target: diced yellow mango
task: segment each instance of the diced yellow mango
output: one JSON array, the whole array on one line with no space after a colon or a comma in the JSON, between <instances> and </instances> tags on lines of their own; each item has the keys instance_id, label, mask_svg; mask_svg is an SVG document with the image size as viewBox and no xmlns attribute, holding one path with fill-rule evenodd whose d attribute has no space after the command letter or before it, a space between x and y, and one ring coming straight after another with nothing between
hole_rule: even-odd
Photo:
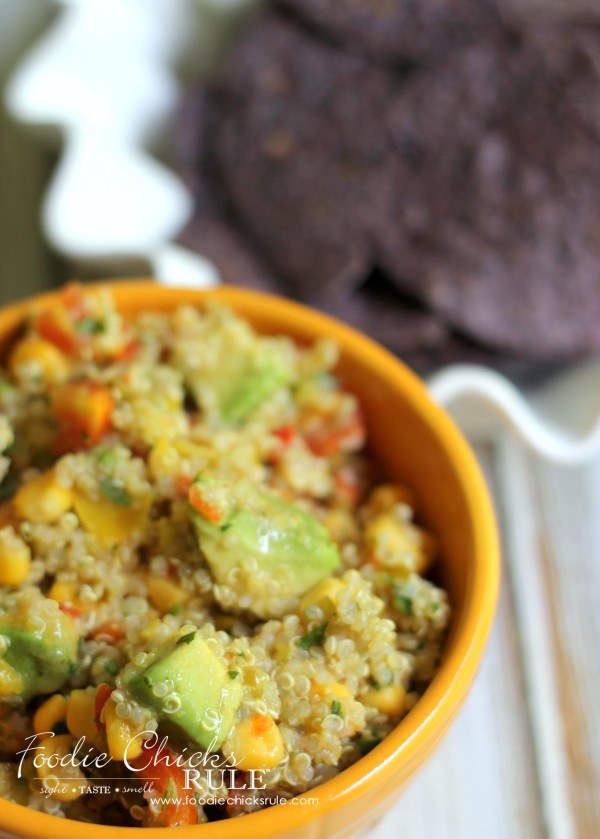
<instances>
[{"instance_id":1,"label":"diced yellow mango","mask_svg":"<svg viewBox=\"0 0 600 839\"><path fill-rule=\"evenodd\" d=\"M57 482L55 473L52 469L39 475L19 488L13 500L14 511L19 518L37 523L54 523L73 506L73 494L71 490L63 487Z\"/></svg>"},{"instance_id":2,"label":"diced yellow mango","mask_svg":"<svg viewBox=\"0 0 600 839\"><path fill-rule=\"evenodd\" d=\"M392 513L384 513L373 519L365 529L365 538L369 559L373 562L385 567L400 568L420 574L425 572L433 559L436 548L434 539L427 533L408 521L403 521Z\"/></svg>"},{"instance_id":3,"label":"diced yellow mango","mask_svg":"<svg viewBox=\"0 0 600 839\"><path fill-rule=\"evenodd\" d=\"M19 695L23 693L24 689L24 684L22 676L4 660L0 658L0 696L4 696Z\"/></svg>"},{"instance_id":4,"label":"diced yellow mango","mask_svg":"<svg viewBox=\"0 0 600 839\"><path fill-rule=\"evenodd\" d=\"M48 598L54 600L60 604L69 605L81 612L85 612L93 608L93 604L82 601L78 597L78 592L79 588L78 584L72 582L56 580L53 584L48 592Z\"/></svg>"},{"instance_id":5,"label":"diced yellow mango","mask_svg":"<svg viewBox=\"0 0 600 839\"><path fill-rule=\"evenodd\" d=\"M151 450L148 457L148 464L150 472L155 479L165 476L174 476L180 471L180 457L176 448L172 443L165 441L159 441Z\"/></svg>"},{"instance_id":6,"label":"diced yellow mango","mask_svg":"<svg viewBox=\"0 0 600 839\"><path fill-rule=\"evenodd\" d=\"M27 544L9 527L0 530L0 585L7 586L19 586L27 577L31 567L31 552Z\"/></svg>"},{"instance_id":7,"label":"diced yellow mango","mask_svg":"<svg viewBox=\"0 0 600 839\"><path fill-rule=\"evenodd\" d=\"M375 488L371 493L367 502L362 508L362 512L366 517L370 518L383 513L388 512L395 506L399 504L404 504L414 510L416 503L414 495L407 487L397 484L382 484Z\"/></svg>"},{"instance_id":8,"label":"diced yellow mango","mask_svg":"<svg viewBox=\"0 0 600 839\"><path fill-rule=\"evenodd\" d=\"M76 689L71 692L68 702L66 713L66 723L70 732L77 741L83 736L92 743L98 738L98 729L95 716L95 693L90 693L86 690Z\"/></svg>"},{"instance_id":9,"label":"diced yellow mango","mask_svg":"<svg viewBox=\"0 0 600 839\"><path fill-rule=\"evenodd\" d=\"M128 760L133 760L141 754L142 748L142 738L136 736L141 730L128 720L124 720L117 716L115 703L110 698L104 706L103 717L106 728L109 755L115 760L123 761L126 755Z\"/></svg>"},{"instance_id":10,"label":"diced yellow mango","mask_svg":"<svg viewBox=\"0 0 600 839\"><path fill-rule=\"evenodd\" d=\"M316 695L322 698L332 698L340 701L345 699L352 698L352 694L346 686L338 682L332 682L324 684L312 681L311 692Z\"/></svg>"},{"instance_id":11,"label":"diced yellow mango","mask_svg":"<svg viewBox=\"0 0 600 839\"><path fill-rule=\"evenodd\" d=\"M323 611L326 616L335 613L337 597L344 587L344 583L340 580L336 578L329 578L320 582L306 593L300 602L300 613L304 614L306 609L312 606L319 606Z\"/></svg>"},{"instance_id":12,"label":"diced yellow mango","mask_svg":"<svg viewBox=\"0 0 600 839\"><path fill-rule=\"evenodd\" d=\"M405 706L406 694L405 688L399 685L394 685L371 690L358 698L362 703L376 709L389 716L399 716L403 711Z\"/></svg>"},{"instance_id":13,"label":"diced yellow mango","mask_svg":"<svg viewBox=\"0 0 600 839\"><path fill-rule=\"evenodd\" d=\"M120 506L107 499L101 498L93 499L77 490L74 495L74 509L85 529L94 534L103 547L109 548L129 538L132 531L142 530L146 517L146 508Z\"/></svg>"},{"instance_id":14,"label":"diced yellow mango","mask_svg":"<svg viewBox=\"0 0 600 839\"><path fill-rule=\"evenodd\" d=\"M285 753L280 730L272 718L261 714L255 714L252 718L244 720L237 725L222 747L223 754L232 759L237 767L244 770L266 770L274 768L283 760Z\"/></svg>"},{"instance_id":15,"label":"diced yellow mango","mask_svg":"<svg viewBox=\"0 0 600 839\"><path fill-rule=\"evenodd\" d=\"M175 606L184 603L188 600L190 595L180 586L169 579L156 577L150 577L147 582L149 597L153 604L163 615Z\"/></svg>"},{"instance_id":16,"label":"diced yellow mango","mask_svg":"<svg viewBox=\"0 0 600 839\"><path fill-rule=\"evenodd\" d=\"M8 365L10 373L18 380L24 377L28 378L38 375L45 384L58 384L65 381L70 373L70 365L65 355L54 344L40 338L31 337L18 342L10 354Z\"/></svg>"},{"instance_id":17,"label":"diced yellow mango","mask_svg":"<svg viewBox=\"0 0 600 839\"><path fill-rule=\"evenodd\" d=\"M54 731L54 726L58 723L66 721L67 709L67 701L65 697L60 694L55 694L47 699L37 710L34 715L33 722L34 730L36 734L50 736L50 733Z\"/></svg>"}]
</instances>

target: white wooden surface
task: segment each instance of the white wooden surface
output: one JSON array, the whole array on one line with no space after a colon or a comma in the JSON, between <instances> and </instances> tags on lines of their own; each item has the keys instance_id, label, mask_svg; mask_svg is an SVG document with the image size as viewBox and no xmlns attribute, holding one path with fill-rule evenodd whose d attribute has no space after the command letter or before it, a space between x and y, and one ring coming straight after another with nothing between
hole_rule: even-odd
<instances>
[{"instance_id":1,"label":"white wooden surface","mask_svg":"<svg viewBox=\"0 0 600 839\"><path fill-rule=\"evenodd\" d=\"M478 450L498 508L503 544L503 585L496 619L485 657L471 694L445 741L388 817L369 834L369 839L539 839L597 839L600 835L600 519L600 462L572 469L552 467L530 458L516 442L508 440Z\"/></svg>"}]
</instances>

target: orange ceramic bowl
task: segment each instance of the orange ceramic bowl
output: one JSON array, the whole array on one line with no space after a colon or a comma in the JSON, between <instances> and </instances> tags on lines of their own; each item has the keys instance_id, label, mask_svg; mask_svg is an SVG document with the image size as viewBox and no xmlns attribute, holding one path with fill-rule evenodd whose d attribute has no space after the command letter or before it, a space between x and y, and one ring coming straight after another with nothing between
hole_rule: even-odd
<instances>
[{"instance_id":1,"label":"orange ceramic bowl","mask_svg":"<svg viewBox=\"0 0 600 839\"><path fill-rule=\"evenodd\" d=\"M397 359L363 335L318 312L283 299L233 287L223 287L204 292L168 289L149 282L122 282L110 284L118 306L126 314L146 309L167 310L184 303L201 304L207 297L225 302L262 332L287 334L303 343L326 335L336 340L341 348L340 376L345 385L359 396L365 411L372 454L386 465L391 476L416 490L420 516L441 542L440 580L449 593L453 611L452 625L440 669L420 701L380 745L345 771L308 793L314 801L308 805L300 799L240 818L199 826L175 828L177 839L200 835L205 839L241 839L346 837L365 830L391 807L415 772L436 747L465 699L483 653L495 607L499 577L499 552L494 516L485 483L470 448L445 412L432 402L420 380ZM18 805L0 799L0 830L13 836L52 839L57 833L64 839L130 839L132 829L90 825L29 811ZM57 298L53 293L3 309L0 313L0 346L5 346L18 330L32 303L48 306ZM146 839L165 839L165 828L145 829Z\"/></svg>"}]
</instances>

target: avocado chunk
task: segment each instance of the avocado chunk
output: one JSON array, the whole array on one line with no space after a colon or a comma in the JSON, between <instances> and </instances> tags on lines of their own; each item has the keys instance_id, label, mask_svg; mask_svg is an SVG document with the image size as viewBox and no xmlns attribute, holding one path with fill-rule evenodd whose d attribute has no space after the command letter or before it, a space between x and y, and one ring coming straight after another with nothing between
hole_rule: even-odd
<instances>
[{"instance_id":1,"label":"avocado chunk","mask_svg":"<svg viewBox=\"0 0 600 839\"><path fill-rule=\"evenodd\" d=\"M221 321L217 320L203 335L203 352L186 351L185 344L177 348L175 362L183 371L186 383L197 405L207 416L228 424L234 424L243 421L277 390L291 382L293 374L292 366L279 339L257 336L249 325L234 318L226 318Z\"/></svg>"},{"instance_id":2,"label":"avocado chunk","mask_svg":"<svg viewBox=\"0 0 600 839\"><path fill-rule=\"evenodd\" d=\"M190 513L199 544L216 582L227 589L228 605L248 610L261 618L280 617L292 608L296 600L320 581L330 576L340 565L339 553L326 528L314 516L259 489L249 482L229 480L202 472L196 479L190 491Z\"/></svg>"},{"instance_id":3,"label":"avocado chunk","mask_svg":"<svg viewBox=\"0 0 600 839\"><path fill-rule=\"evenodd\" d=\"M60 611L55 601L45 598L36 590L30 589L11 594L10 599L0 606L0 633L2 653L0 657L0 695L18 695L26 699L58 690L75 672L77 664L78 637L72 618Z\"/></svg>"},{"instance_id":4,"label":"avocado chunk","mask_svg":"<svg viewBox=\"0 0 600 839\"><path fill-rule=\"evenodd\" d=\"M141 704L151 708L156 712L158 719L173 725L189 738L207 749L217 750L231 729L235 714L241 702L242 686L230 677L225 667L214 654L204 639L195 630L171 640L150 654L142 666L131 664L122 672L123 687ZM163 696L164 684L169 688Z\"/></svg>"}]
</instances>

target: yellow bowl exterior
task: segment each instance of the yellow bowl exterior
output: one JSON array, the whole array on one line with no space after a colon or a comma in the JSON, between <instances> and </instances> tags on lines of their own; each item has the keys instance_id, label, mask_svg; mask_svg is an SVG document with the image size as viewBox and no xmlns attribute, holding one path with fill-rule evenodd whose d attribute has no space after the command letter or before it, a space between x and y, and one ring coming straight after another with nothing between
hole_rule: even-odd
<instances>
[{"instance_id":1,"label":"yellow bowl exterior","mask_svg":"<svg viewBox=\"0 0 600 839\"><path fill-rule=\"evenodd\" d=\"M422 699L378 747L333 779L307 793L318 803L288 803L240 818L193 827L172 828L179 839L201 832L203 839L293 839L342 838L364 831L390 808L419 767L434 750L463 703L482 656L495 609L499 580L499 549L493 510L483 477L470 448L445 412L433 403L421 381L390 353L354 330L314 310L284 299L235 287L220 287L203 292L160 287L151 281L126 281L101 284L111 289L119 309L125 314L147 309L168 310L184 303L200 304L207 299L218 299L252 322L260 332L288 334L303 343L326 335L336 340L341 348L340 376L349 389L356 393L364 406L372 453L386 464L391 475L416 490L421 518L438 536L443 551L439 574L453 605L452 627L440 669ZM84 824L26 810L18 805L0 799L0 831L6 835L52 839L58 831L63 839L129 839L132 829ZM7 346L33 308L51 305L57 301L57 291L0 310L0 346ZM165 828L147 828L145 839L165 839Z\"/></svg>"}]
</instances>

